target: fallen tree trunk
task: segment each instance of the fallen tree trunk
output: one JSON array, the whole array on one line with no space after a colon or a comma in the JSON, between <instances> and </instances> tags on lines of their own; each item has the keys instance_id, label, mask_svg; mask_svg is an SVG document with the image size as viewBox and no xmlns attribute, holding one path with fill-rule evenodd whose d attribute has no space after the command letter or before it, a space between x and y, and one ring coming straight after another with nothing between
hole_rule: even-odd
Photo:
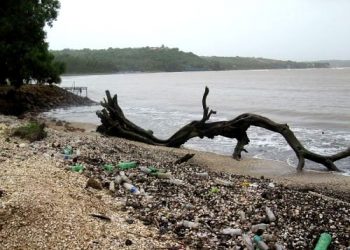
<instances>
[{"instance_id":1,"label":"fallen tree trunk","mask_svg":"<svg viewBox=\"0 0 350 250\"><path fill-rule=\"evenodd\" d=\"M220 135L228 138L236 139L237 143L234 149L233 158L237 160L241 159L243 151L247 152L244 147L250 143L247 133L249 126L257 126L281 134L295 153L298 159L297 171L301 171L305 164L305 159L307 159L323 165L329 170L334 171L340 171L333 162L350 156L350 147L342 152L333 155L327 156L314 153L306 149L300 142L289 128L287 124L283 124L277 123L265 117L259 115L248 113L243 114L229 121L207 122L216 111L210 110L205 102L210 90L206 87L202 100L203 112L203 116L201 120L197 121L193 121L179 129L176 133L166 140L159 139L154 136L152 131L144 129L136 125L127 119L118 104L117 95L112 98L108 89L106 92L107 99L100 103L105 109L96 112L102 124L98 126L97 131L107 135L120 137L153 145L158 145L170 147L179 147L192 138L196 137L205 138L213 138Z\"/></svg>"}]
</instances>

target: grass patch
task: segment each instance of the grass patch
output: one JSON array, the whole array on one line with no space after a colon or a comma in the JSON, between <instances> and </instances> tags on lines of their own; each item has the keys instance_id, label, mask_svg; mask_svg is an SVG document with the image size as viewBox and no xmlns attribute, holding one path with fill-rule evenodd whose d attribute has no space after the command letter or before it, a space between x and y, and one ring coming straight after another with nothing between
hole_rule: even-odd
<instances>
[{"instance_id":1,"label":"grass patch","mask_svg":"<svg viewBox=\"0 0 350 250\"><path fill-rule=\"evenodd\" d=\"M47 136L47 132L44 130L45 126L45 124L43 123L39 123L35 121L31 121L25 125L14 129L12 133L12 136L21 137L19 138L25 139L31 142L40 140L46 137Z\"/></svg>"}]
</instances>

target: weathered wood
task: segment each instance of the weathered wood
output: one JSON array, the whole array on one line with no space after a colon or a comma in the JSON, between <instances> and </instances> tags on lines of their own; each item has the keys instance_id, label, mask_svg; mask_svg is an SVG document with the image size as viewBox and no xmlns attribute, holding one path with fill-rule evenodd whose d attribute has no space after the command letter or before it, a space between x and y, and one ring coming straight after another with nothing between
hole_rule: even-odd
<instances>
[{"instance_id":1,"label":"weathered wood","mask_svg":"<svg viewBox=\"0 0 350 250\"><path fill-rule=\"evenodd\" d=\"M247 133L248 127L253 126L260 127L281 134L295 153L298 159L297 171L301 171L305 164L305 159L307 159L323 165L329 170L334 171L340 171L333 162L350 156L350 148L336 154L328 156L317 154L306 149L300 142L289 128L287 124L283 124L277 123L265 117L259 115L248 113L243 114L229 121L207 122L212 114L216 114L216 111L210 110L206 103L206 99L210 90L206 87L202 98L203 116L201 120L197 121L193 121L181 128L169 138L165 140L158 139L154 136L152 131L146 130L136 125L127 119L119 106L116 95L112 98L109 91L106 91L106 99L100 104L105 108L97 112L102 124L98 126L97 131L104 134L112 136L116 136L128 139L142 142L153 145L158 145L170 147L179 147L192 138L196 137L205 138L213 138L220 135L228 138L236 139L237 143L232 156L235 160L240 160L242 156L242 152L247 152L244 147L250 143Z\"/></svg>"}]
</instances>

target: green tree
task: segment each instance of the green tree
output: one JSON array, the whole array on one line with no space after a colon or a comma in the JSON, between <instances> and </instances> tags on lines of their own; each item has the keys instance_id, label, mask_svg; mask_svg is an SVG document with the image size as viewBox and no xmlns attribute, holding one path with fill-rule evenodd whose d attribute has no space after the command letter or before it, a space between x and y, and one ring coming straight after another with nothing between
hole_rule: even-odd
<instances>
[{"instance_id":1,"label":"green tree","mask_svg":"<svg viewBox=\"0 0 350 250\"><path fill-rule=\"evenodd\" d=\"M48 49L48 45L45 41L46 33L44 30L45 25L52 26L52 22L57 18L58 11L60 4L58 0L0 0L0 84L4 84L8 81L13 85L17 87L32 80L36 81L40 83L46 82L51 83L55 82L60 83L60 74L63 73L64 68L62 63L54 62L54 56L49 53Z\"/></svg>"}]
</instances>

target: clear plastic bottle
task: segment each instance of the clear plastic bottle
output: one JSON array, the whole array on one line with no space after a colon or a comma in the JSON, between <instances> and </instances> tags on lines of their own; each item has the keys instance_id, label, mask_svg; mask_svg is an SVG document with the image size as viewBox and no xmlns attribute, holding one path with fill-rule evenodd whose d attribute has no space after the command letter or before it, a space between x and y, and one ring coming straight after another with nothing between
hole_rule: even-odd
<instances>
[{"instance_id":1,"label":"clear plastic bottle","mask_svg":"<svg viewBox=\"0 0 350 250\"><path fill-rule=\"evenodd\" d=\"M152 170L147 167L143 166L140 166L139 168L141 172L148 174L152 173Z\"/></svg>"},{"instance_id":2,"label":"clear plastic bottle","mask_svg":"<svg viewBox=\"0 0 350 250\"><path fill-rule=\"evenodd\" d=\"M233 186L234 184L232 182L217 178L214 180L215 183L223 186Z\"/></svg>"},{"instance_id":3,"label":"clear plastic bottle","mask_svg":"<svg viewBox=\"0 0 350 250\"><path fill-rule=\"evenodd\" d=\"M199 228L200 224L199 223L186 220L183 220L182 223L183 226L189 228Z\"/></svg>"},{"instance_id":4,"label":"clear plastic bottle","mask_svg":"<svg viewBox=\"0 0 350 250\"><path fill-rule=\"evenodd\" d=\"M266 230L266 229L268 226L268 224L260 223L261 224L252 225L251 229L253 233L254 232L255 232L260 229L262 230Z\"/></svg>"},{"instance_id":5,"label":"clear plastic bottle","mask_svg":"<svg viewBox=\"0 0 350 250\"><path fill-rule=\"evenodd\" d=\"M253 243L250 237L248 236L250 235L244 234L242 235L243 239L243 242L248 250L254 250Z\"/></svg>"},{"instance_id":6,"label":"clear plastic bottle","mask_svg":"<svg viewBox=\"0 0 350 250\"><path fill-rule=\"evenodd\" d=\"M170 172L163 173L159 172L155 174L156 177L160 179L170 179L172 176Z\"/></svg>"},{"instance_id":7,"label":"clear plastic bottle","mask_svg":"<svg viewBox=\"0 0 350 250\"><path fill-rule=\"evenodd\" d=\"M208 172L201 172L199 173L195 173L196 176L203 178L208 178L209 176Z\"/></svg>"},{"instance_id":8,"label":"clear plastic bottle","mask_svg":"<svg viewBox=\"0 0 350 250\"><path fill-rule=\"evenodd\" d=\"M269 221L272 222L276 221L276 218L272 210L268 207L266 207L265 210Z\"/></svg>"},{"instance_id":9,"label":"clear plastic bottle","mask_svg":"<svg viewBox=\"0 0 350 250\"><path fill-rule=\"evenodd\" d=\"M241 229L225 228L220 232L223 234L234 236L242 235L242 231Z\"/></svg>"},{"instance_id":10,"label":"clear plastic bottle","mask_svg":"<svg viewBox=\"0 0 350 250\"><path fill-rule=\"evenodd\" d=\"M133 185L129 183L125 182L124 184L123 182L123 187L131 192L131 193L136 194L140 194L140 192L137 187L136 187Z\"/></svg>"},{"instance_id":11,"label":"clear plastic bottle","mask_svg":"<svg viewBox=\"0 0 350 250\"><path fill-rule=\"evenodd\" d=\"M258 249L261 250L268 250L269 248L265 242L261 240L262 241L257 242Z\"/></svg>"},{"instance_id":12,"label":"clear plastic bottle","mask_svg":"<svg viewBox=\"0 0 350 250\"><path fill-rule=\"evenodd\" d=\"M172 178L167 181L167 182L172 184L182 186L180 185L185 185L185 182L179 179Z\"/></svg>"}]
</instances>

